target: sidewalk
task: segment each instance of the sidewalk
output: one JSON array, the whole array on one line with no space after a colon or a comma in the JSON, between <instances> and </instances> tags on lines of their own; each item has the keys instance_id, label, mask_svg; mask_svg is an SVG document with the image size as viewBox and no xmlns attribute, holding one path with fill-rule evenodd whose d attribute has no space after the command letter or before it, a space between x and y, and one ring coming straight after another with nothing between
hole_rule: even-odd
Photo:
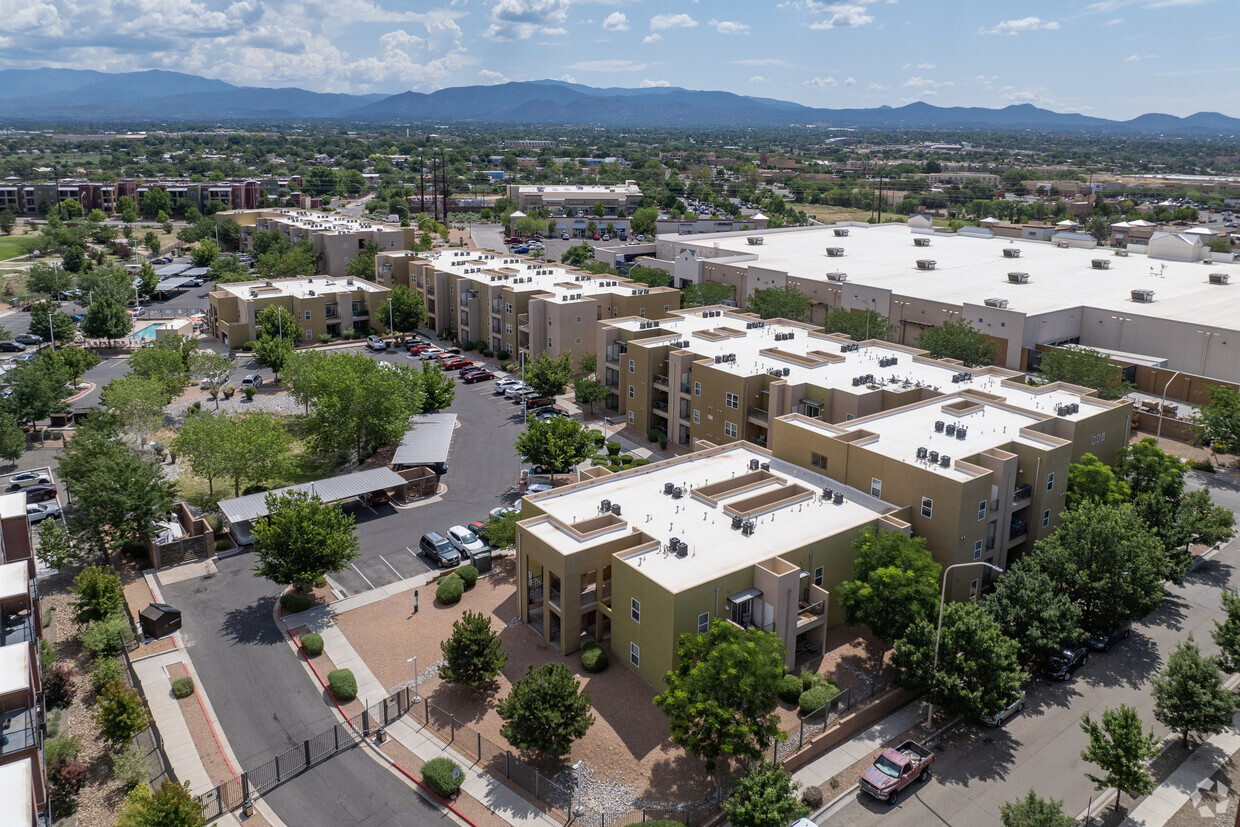
<instances>
[{"instance_id":1,"label":"sidewalk","mask_svg":"<svg viewBox=\"0 0 1240 827\"><path fill-rule=\"evenodd\" d=\"M1240 712L1233 716L1233 729L1212 736L1196 748L1192 755L1126 817L1120 827L1160 827L1172 819L1181 808L1191 800L1194 806L1209 811L1201 813L1203 819L1218 817L1219 812L1200 804L1200 793L1206 787L1214 787L1210 779L1240 748L1240 734L1234 728L1240 726ZM1224 793L1222 800L1225 807L1229 797Z\"/></svg>"}]
</instances>

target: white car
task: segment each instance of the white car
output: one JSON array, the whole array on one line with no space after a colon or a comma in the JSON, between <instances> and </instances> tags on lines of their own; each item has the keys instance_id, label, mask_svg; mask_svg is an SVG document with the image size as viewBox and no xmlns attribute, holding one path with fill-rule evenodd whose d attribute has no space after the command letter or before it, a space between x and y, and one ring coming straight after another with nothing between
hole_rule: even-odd
<instances>
[{"instance_id":1,"label":"white car","mask_svg":"<svg viewBox=\"0 0 1240 827\"><path fill-rule=\"evenodd\" d=\"M509 514L520 515L520 510L513 506L507 505L492 509L489 513L489 517L501 518Z\"/></svg>"},{"instance_id":2,"label":"white car","mask_svg":"<svg viewBox=\"0 0 1240 827\"><path fill-rule=\"evenodd\" d=\"M41 484L50 484L52 481L48 475L32 471L18 473L8 480L7 490L11 492L34 485Z\"/></svg>"},{"instance_id":3,"label":"white car","mask_svg":"<svg viewBox=\"0 0 1240 827\"><path fill-rule=\"evenodd\" d=\"M387 350L387 345L383 338L376 335L372 335L367 338L366 343L366 347L371 350L378 352Z\"/></svg>"},{"instance_id":4,"label":"white car","mask_svg":"<svg viewBox=\"0 0 1240 827\"><path fill-rule=\"evenodd\" d=\"M62 513L59 505L54 503L50 504L31 503L27 503L26 508L26 512L30 523L37 523L49 517L57 517Z\"/></svg>"},{"instance_id":5,"label":"white car","mask_svg":"<svg viewBox=\"0 0 1240 827\"><path fill-rule=\"evenodd\" d=\"M470 530L460 525L450 527L447 533L447 537L450 543L460 552L462 556L472 558L474 554L488 550L488 546Z\"/></svg>"},{"instance_id":6,"label":"white car","mask_svg":"<svg viewBox=\"0 0 1240 827\"><path fill-rule=\"evenodd\" d=\"M518 383L518 384L506 387L504 390L504 395L510 399L519 397L522 394L533 390L531 388L523 383Z\"/></svg>"}]
</instances>

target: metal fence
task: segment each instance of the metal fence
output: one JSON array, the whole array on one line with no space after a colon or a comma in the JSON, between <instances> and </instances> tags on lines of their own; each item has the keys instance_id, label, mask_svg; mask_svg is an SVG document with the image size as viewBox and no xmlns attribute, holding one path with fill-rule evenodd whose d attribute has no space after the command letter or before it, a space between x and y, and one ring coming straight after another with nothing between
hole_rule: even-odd
<instances>
[{"instance_id":1,"label":"metal fence","mask_svg":"<svg viewBox=\"0 0 1240 827\"><path fill-rule=\"evenodd\" d=\"M858 704L868 700L894 683L894 675L881 673L866 680L848 685L832 700L818 709L801 716L798 728L794 731L789 732L789 738L782 742L777 742L773 748L773 759L778 762L799 751L814 737L823 731Z\"/></svg>"},{"instance_id":2,"label":"metal fence","mask_svg":"<svg viewBox=\"0 0 1240 827\"><path fill-rule=\"evenodd\" d=\"M127 684L138 692L151 724L135 737L133 743L143 752L148 768L148 777L145 782L153 789L158 789L165 779L178 783L175 773L168 758L158 729L155 723L144 691L130 658L128 645L122 645L121 654L125 668L124 674Z\"/></svg>"}]
</instances>

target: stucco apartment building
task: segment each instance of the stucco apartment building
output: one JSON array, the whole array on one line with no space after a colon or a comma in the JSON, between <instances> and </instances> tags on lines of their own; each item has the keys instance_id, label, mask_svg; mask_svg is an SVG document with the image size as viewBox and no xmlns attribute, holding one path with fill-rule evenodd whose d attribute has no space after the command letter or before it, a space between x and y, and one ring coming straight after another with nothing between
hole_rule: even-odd
<instances>
[{"instance_id":1,"label":"stucco apartment building","mask_svg":"<svg viewBox=\"0 0 1240 827\"><path fill-rule=\"evenodd\" d=\"M231 220L239 226L241 250L252 251L257 232L276 231L292 244L309 241L320 255L319 274L343 276L348 263L364 251L368 242L375 243L381 253L407 249L416 242L416 228L404 228L365 219L325 214L308 210L280 208L276 209L224 211L216 214L216 220Z\"/></svg>"},{"instance_id":2,"label":"stucco apartment building","mask_svg":"<svg viewBox=\"0 0 1240 827\"><path fill-rule=\"evenodd\" d=\"M41 215L58 202L69 199L78 200L86 213L96 208L113 215L116 211L119 199L127 195L139 205L143 196L152 189L166 190L173 200L186 200L201 211L213 203L223 204L232 209L256 209L262 193L274 199L282 189L298 190L303 180L298 176L284 177L241 178L198 182L177 178L148 180L126 179L102 182L68 178L51 181L28 181L12 176L0 182L0 210L11 208L21 215Z\"/></svg>"},{"instance_id":3,"label":"stucco apartment building","mask_svg":"<svg viewBox=\"0 0 1240 827\"><path fill-rule=\"evenodd\" d=\"M403 252L380 254L376 259L377 281L386 288L402 283L422 295L428 310L427 326L434 330L453 329L460 340L486 343L494 352L533 357L545 351L553 357L568 351L576 363L584 355L596 353L599 323L603 320L630 317L658 319L679 308L680 291L670 288L654 288L619 277L598 276L518 256L507 256L483 251L446 249L427 253Z\"/></svg>"},{"instance_id":4,"label":"stucco apartment building","mask_svg":"<svg viewBox=\"0 0 1240 827\"><path fill-rule=\"evenodd\" d=\"M680 633L704 632L715 618L772 632L783 638L789 668L823 650L828 622L842 622L842 608L831 602L829 589L852 575L853 541L864 529L908 531L907 510L777 457L747 442L722 446L704 445L701 451L616 475L600 468L590 469L594 478L525 498L517 529L518 599L522 620L562 653L572 653L590 639L609 647L617 659L656 687L675 661L675 646Z\"/></svg>"},{"instance_id":5,"label":"stucco apartment building","mask_svg":"<svg viewBox=\"0 0 1240 827\"><path fill-rule=\"evenodd\" d=\"M207 296L209 301L207 324L212 335L234 349L256 338L256 316L265 308L277 305L290 312L296 321L296 329L283 331L300 343L318 342L324 334L335 338L350 330L364 336L372 329L387 331L388 314L387 299L390 290L363 279L320 276L300 277L221 284Z\"/></svg>"}]
</instances>

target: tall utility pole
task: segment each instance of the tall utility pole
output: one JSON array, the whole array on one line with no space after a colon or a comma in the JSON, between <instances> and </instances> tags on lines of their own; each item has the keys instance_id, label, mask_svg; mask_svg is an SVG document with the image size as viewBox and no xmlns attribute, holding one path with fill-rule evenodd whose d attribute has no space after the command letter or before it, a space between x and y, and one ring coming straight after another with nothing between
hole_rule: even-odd
<instances>
[{"instance_id":1,"label":"tall utility pole","mask_svg":"<svg viewBox=\"0 0 1240 827\"><path fill-rule=\"evenodd\" d=\"M430 160L431 168L431 179L432 189L437 188L436 158L432 155ZM438 223L438 198L436 192L432 192L432 207L434 220Z\"/></svg>"},{"instance_id":2,"label":"tall utility pole","mask_svg":"<svg viewBox=\"0 0 1240 827\"><path fill-rule=\"evenodd\" d=\"M425 168L423 164L423 155L419 153L418 167L419 179L419 212L425 212Z\"/></svg>"},{"instance_id":3,"label":"tall utility pole","mask_svg":"<svg viewBox=\"0 0 1240 827\"><path fill-rule=\"evenodd\" d=\"M442 182L442 190L443 222L445 226L448 224L448 194L449 196L447 181L446 165L442 145L440 151L440 171Z\"/></svg>"}]
</instances>

